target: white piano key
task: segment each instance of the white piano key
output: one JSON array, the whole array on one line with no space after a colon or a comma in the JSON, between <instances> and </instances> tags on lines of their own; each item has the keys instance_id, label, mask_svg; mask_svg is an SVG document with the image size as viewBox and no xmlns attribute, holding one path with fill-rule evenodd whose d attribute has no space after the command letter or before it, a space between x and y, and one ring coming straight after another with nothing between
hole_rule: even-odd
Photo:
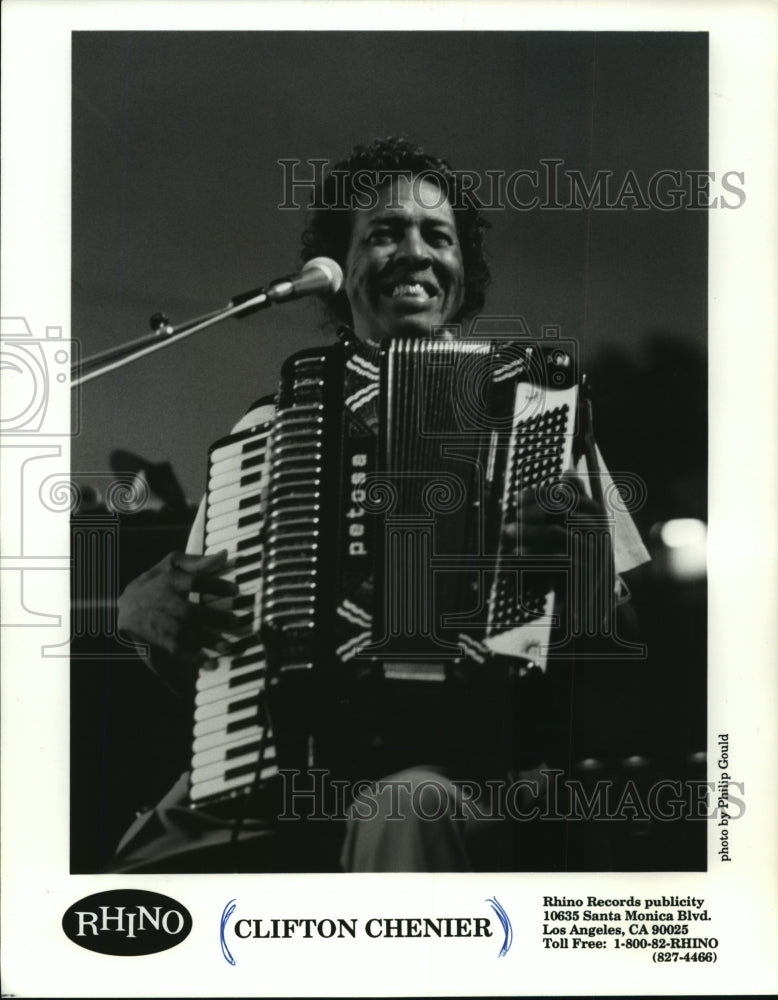
<instances>
[{"instance_id":1,"label":"white piano key","mask_svg":"<svg viewBox=\"0 0 778 1000\"><path fill-rule=\"evenodd\" d=\"M260 678L265 676L265 665L264 656L259 656L253 661L243 664L239 667L228 666L214 670L204 670L197 676L197 686L198 698L201 692L210 691L214 688L220 687L224 684L230 684L234 687L240 687L251 682L243 678L249 678L256 673ZM212 700L211 695L208 700Z\"/></svg>"},{"instance_id":2,"label":"white piano key","mask_svg":"<svg viewBox=\"0 0 778 1000\"><path fill-rule=\"evenodd\" d=\"M256 718L258 713L257 706L254 705L245 709L227 715L223 715L209 718L196 723L194 729L194 736L197 738L219 731L226 732L228 726L242 721Z\"/></svg>"},{"instance_id":3,"label":"white piano key","mask_svg":"<svg viewBox=\"0 0 778 1000\"><path fill-rule=\"evenodd\" d=\"M208 468L208 475L209 481L216 476L224 477L228 474L232 474L233 478L238 478L238 474L244 460L242 455L230 455L228 456L213 456L210 464ZM258 457L257 453L249 456L249 458ZM262 468L261 464L258 468Z\"/></svg>"},{"instance_id":4,"label":"white piano key","mask_svg":"<svg viewBox=\"0 0 778 1000\"><path fill-rule=\"evenodd\" d=\"M260 498L266 488L262 478L254 478L260 474L250 471L233 481L209 492L208 501L209 510L222 501L232 498L240 498L256 494ZM250 479L250 482L243 482L244 479Z\"/></svg>"},{"instance_id":5,"label":"white piano key","mask_svg":"<svg viewBox=\"0 0 778 1000\"><path fill-rule=\"evenodd\" d=\"M230 470L226 470L221 474L216 474L213 470L209 470L208 485L207 483L209 500L214 491L224 491L232 493L241 489L240 482L247 475L261 470L255 469L249 469L244 473L240 466L236 466Z\"/></svg>"},{"instance_id":6,"label":"white piano key","mask_svg":"<svg viewBox=\"0 0 778 1000\"><path fill-rule=\"evenodd\" d=\"M233 582L236 577L257 568L261 567L263 562L263 548L259 545L253 545L248 550L230 551L228 546L223 545L215 548L213 552L219 552L227 548L228 558L224 569L218 573L220 579ZM249 593L241 587L238 594L222 596L227 599L234 600L241 596L245 596ZM211 554L207 546L204 554ZM204 593L203 597L213 597Z\"/></svg>"},{"instance_id":7,"label":"white piano key","mask_svg":"<svg viewBox=\"0 0 778 1000\"><path fill-rule=\"evenodd\" d=\"M250 737L261 738L264 727L258 725L253 725L229 734L222 729L194 738L192 747L193 753L200 753L220 746L227 747L234 745Z\"/></svg>"},{"instance_id":8,"label":"white piano key","mask_svg":"<svg viewBox=\"0 0 778 1000\"><path fill-rule=\"evenodd\" d=\"M227 760L227 754L235 751L242 747L259 744L262 740L262 734L260 729L259 734L253 733L248 736L242 736L228 744L221 744L194 754L192 761L192 768L199 768L217 762L223 762ZM268 732L265 742L264 755L266 760L274 760L276 752L272 739L272 733Z\"/></svg>"},{"instance_id":9,"label":"white piano key","mask_svg":"<svg viewBox=\"0 0 778 1000\"><path fill-rule=\"evenodd\" d=\"M264 506L257 505L243 510L236 509L208 518L208 534L211 535L219 532L225 528L236 527L238 531L242 530L241 521L251 524L256 532L261 524L263 518L257 518L258 514L264 514ZM249 523L248 518L253 518Z\"/></svg>"},{"instance_id":10,"label":"white piano key","mask_svg":"<svg viewBox=\"0 0 778 1000\"><path fill-rule=\"evenodd\" d=\"M208 485L209 496L212 491L239 484L241 479L249 475L262 472L265 477L270 469L267 463L256 462L252 458L243 463L221 463L209 470Z\"/></svg>"},{"instance_id":11,"label":"white piano key","mask_svg":"<svg viewBox=\"0 0 778 1000\"><path fill-rule=\"evenodd\" d=\"M244 787L248 788L253 782L250 775L235 778L228 781L223 779L215 779L192 787L190 794L192 801L196 802L230 791L239 789ZM271 766L263 769L260 776L262 781L278 774L277 766Z\"/></svg>"},{"instance_id":12,"label":"white piano key","mask_svg":"<svg viewBox=\"0 0 778 1000\"><path fill-rule=\"evenodd\" d=\"M261 529L261 522L256 522L238 528L234 524L223 527L217 531L209 529L206 532L205 542L207 547L211 547L226 548L232 550L233 543L239 540L252 536L259 536Z\"/></svg>"},{"instance_id":13,"label":"white piano key","mask_svg":"<svg viewBox=\"0 0 778 1000\"><path fill-rule=\"evenodd\" d=\"M243 685L239 683L231 686L229 682L210 688L204 689L198 692L196 698L196 708L204 706L230 698L234 700L242 696L258 695L264 686L264 677L255 678ZM248 676L257 672L251 671Z\"/></svg>"},{"instance_id":14,"label":"white piano key","mask_svg":"<svg viewBox=\"0 0 778 1000\"><path fill-rule=\"evenodd\" d=\"M265 668L264 654L260 651L255 661L235 669L232 664L235 657L223 657L219 659L219 666L212 670L201 670L198 676L197 685L198 691L216 687L233 678L239 678L248 673Z\"/></svg>"},{"instance_id":15,"label":"white piano key","mask_svg":"<svg viewBox=\"0 0 778 1000\"><path fill-rule=\"evenodd\" d=\"M270 436L270 428L263 430L259 430L252 436L248 436L230 441L219 447L211 450L211 463L236 455L253 454L267 447Z\"/></svg>"},{"instance_id":16,"label":"white piano key","mask_svg":"<svg viewBox=\"0 0 778 1000\"><path fill-rule=\"evenodd\" d=\"M259 763L259 754L256 749L228 761L223 760L191 770L190 781L193 786L215 778L223 778L228 770L237 767ZM243 775L244 781L251 782L253 773L248 772Z\"/></svg>"},{"instance_id":17,"label":"white piano key","mask_svg":"<svg viewBox=\"0 0 778 1000\"><path fill-rule=\"evenodd\" d=\"M191 772L191 784L195 785L214 778L223 777L229 770L246 765L259 763L260 752L257 748L234 758L218 760L212 763L199 766ZM275 763L275 749L266 747L263 756L263 766ZM244 781L250 782L252 778L251 772L243 775ZM269 748L272 752L268 753Z\"/></svg>"},{"instance_id":18,"label":"white piano key","mask_svg":"<svg viewBox=\"0 0 778 1000\"><path fill-rule=\"evenodd\" d=\"M246 490L245 494L239 493L223 498L217 502L209 501L208 510L208 521L211 526L215 519L224 515L230 514L234 521L236 512L241 511L256 513L264 509L259 492L255 490Z\"/></svg>"},{"instance_id":19,"label":"white piano key","mask_svg":"<svg viewBox=\"0 0 778 1000\"><path fill-rule=\"evenodd\" d=\"M195 714L195 723L217 716L221 716L228 722L240 716L240 712L232 712L231 707L236 704L240 704L247 699L252 699L254 708L256 708L259 694L265 684L257 684L245 690L229 690L227 697L218 700L198 702Z\"/></svg>"},{"instance_id":20,"label":"white piano key","mask_svg":"<svg viewBox=\"0 0 778 1000\"><path fill-rule=\"evenodd\" d=\"M209 484L215 480L224 480L231 475L234 480L236 471L252 469L258 471L262 469L267 463L267 457L260 452L245 455L239 454L221 457L211 463L209 470Z\"/></svg>"},{"instance_id":21,"label":"white piano key","mask_svg":"<svg viewBox=\"0 0 778 1000\"><path fill-rule=\"evenodd\" d=\"M211 449L210 456L211 463L235 456L254 454L266 449L271 436L271 428L268 426L264 428L258 428L255 433L242 436L236 435L232 440L228 440L219 447Z\"/></svg>"}]
</instances>

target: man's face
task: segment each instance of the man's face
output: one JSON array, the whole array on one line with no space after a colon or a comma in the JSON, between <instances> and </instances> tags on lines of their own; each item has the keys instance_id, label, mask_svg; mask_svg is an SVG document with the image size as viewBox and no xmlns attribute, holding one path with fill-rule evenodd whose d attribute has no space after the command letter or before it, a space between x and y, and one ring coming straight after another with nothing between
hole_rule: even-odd
<instances>
[{"instance_id":1,"label":"man's face","mask_svg":"<svg viewBox=\"0 0 778 1000\"><path fill-rule=\"evenodd\" d=\"M414 182L401 178L380 191L377 206L369 210L356 210L345 270L345 291L352 310L355 331L360 338L377 343L386 338L410 336L429 336L432 327L450 322L462 305L464 297L464 270L452 207L433 181Z\"/></svg>"}]
</instances>

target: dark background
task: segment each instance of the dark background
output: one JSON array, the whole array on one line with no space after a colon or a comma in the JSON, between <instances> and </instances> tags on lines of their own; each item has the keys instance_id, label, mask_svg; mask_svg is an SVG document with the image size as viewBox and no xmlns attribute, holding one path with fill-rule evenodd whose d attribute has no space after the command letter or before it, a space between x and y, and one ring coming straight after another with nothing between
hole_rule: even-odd
<instances>
[{"instance_id":1,"label":"dark background","mask_svg":"<svg viewBox=\"0 0 778 1000\"><path fill-rule=\"evenodd\" d=\"M280 158L337 160L356 142L403 132L468 171L540 169L540 158L558 158L587 177L601 169L612 170L617 187L629 169L643 185L659 169L706 170L708 125L707 35L699 33L254 33L80 32L73 34L72 331L85 357L145 334L150 314L162 309L176 323L225 304L232 295L296 268L303 211L278 211L284 194ZM492 283L486 313L524 317L534 334L550 323L577 340L594 389L598 440L610 467L644 477L648 501L634 516L646 539L655 523L679 516L705 518L707 451L706 341L707 214L703 211L507 210L489 212ZM252 400L275 389L280 363L290 352L324 339L316 302L303 302L214 328L81 388L81 431L72 442L72 471L77 483L111 471L111 453L121 448L154 465L168 463L183 492L163 507L109 521L117 531L119 587L186 538L188 512L203 491L207 446L228 430ZM93 871L110 853L134 809L158 796L187 762L189 716L110 638L81 627L74 648L72 703L73 871ZM639 755L655 769L705 747L705 586L674 583L656 572L639 595L651 660L639 670L642 686L616 698L593 721L592 751L609 761ZM631 867L699 867L700 855L674 849L635 854Z\"/></svg>"}]
</instances>

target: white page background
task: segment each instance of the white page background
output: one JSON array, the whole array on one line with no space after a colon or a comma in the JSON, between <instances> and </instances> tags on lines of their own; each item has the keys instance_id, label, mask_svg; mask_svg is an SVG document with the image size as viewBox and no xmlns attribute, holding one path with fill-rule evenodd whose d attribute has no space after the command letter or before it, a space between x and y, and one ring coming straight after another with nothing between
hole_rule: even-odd
<instances>
[{"instance_id":1,"label":"white page background","mask_svg":"<svg viewBox=\"0 0 778 1000\"><path fill-rule=\"evenodd\" d=\"M45 592L47 613L62 616L62 628L45 628L44 643L67 640L68 539L60 518L23 494L29 459L51 462L53 471L68 470L68 439L48 430L68 426L67 384L52 382L47 428L30 451L7 438L2 446L3 506L3 994L23 996L185 996L584 993L768 993L775 990L776 892L776 566L775 396L776 372L776 10L773 4L573 4L391 4L392 21L399 29L705 30L710 32L711 169L744 171L747 200L739 210L710 212L710 492L709 778L715 781L716 733L729 733L732 779L745 782L746 812L731 830L734 861L719 865L717 828L710 823L708 873L425 876L145 876L139 879L68 875L68 661L41 656L41 629L15 624L18 567L24 565L27 594ZM70 337L70 32L76 30L163 29L386 28L386 5L211 3L11 2L3 3L2 120L2 316L24 316L38 338L51 326ZM561 959L542 949L537 924L541 895L703 896L715 920L709 928L720 940L716 964L655 965L635 951L569 952ZM244 915L373 916L488 913L482 902L495 894L511 916L516 940L510 954L498 961L495 940L325 940L236 943L236 967L224 962L218 942L219 917L227 900L238 897ZM67 906L94 891L135 885L174 896L194 915L194 928L185 942L169 952L136 958L102 956L78 948L65 937L60 924Z\"/></svg>"}]
</instances>

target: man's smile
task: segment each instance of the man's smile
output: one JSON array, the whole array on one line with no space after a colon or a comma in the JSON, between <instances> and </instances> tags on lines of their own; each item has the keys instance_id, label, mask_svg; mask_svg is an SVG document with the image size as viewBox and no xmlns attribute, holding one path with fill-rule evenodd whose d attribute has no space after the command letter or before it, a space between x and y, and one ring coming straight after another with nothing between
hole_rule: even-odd
<instances>
[{"instance_id":1,"label":"man's smile","mask_svg":"<svg viewBox=\"0 0 778 1000\"><path fill-rule=\"evenodd\" d=\"M427 302L441 294L438 285L426 279L405 277L393 280L382 285L381 294L387 297L395 299L405 299L417 302Z\"/></svg>"}]
</instances>

